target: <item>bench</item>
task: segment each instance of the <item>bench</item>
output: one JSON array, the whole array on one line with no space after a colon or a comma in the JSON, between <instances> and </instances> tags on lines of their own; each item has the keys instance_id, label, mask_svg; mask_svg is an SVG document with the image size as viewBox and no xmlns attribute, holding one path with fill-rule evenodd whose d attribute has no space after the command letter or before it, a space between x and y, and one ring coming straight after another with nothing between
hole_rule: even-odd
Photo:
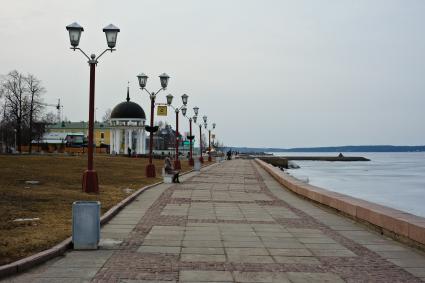
<instances>
[{"instance_id":1,"label":"bench","mask_svg":"<svg viewBox=\"0 0 425 283\"><path fill-rule=\"evenodd\" d=\"M173 174L169 174L165 173L165 169L163 166L162 171L163 182L168 184L171 183L172 183L173 178Z\"/></svg>"}]
</instances>

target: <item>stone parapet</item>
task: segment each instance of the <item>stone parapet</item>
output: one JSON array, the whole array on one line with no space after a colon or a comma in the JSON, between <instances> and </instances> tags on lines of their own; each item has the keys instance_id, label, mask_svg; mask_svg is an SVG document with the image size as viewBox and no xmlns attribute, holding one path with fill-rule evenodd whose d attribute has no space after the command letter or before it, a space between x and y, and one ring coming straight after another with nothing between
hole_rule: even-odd
<instances>
[{"instance_id":1,"label":"stone parapet","mask_svg":"<svg viewBox=\"0 0 425 283\"><path fill-rule=\"evenodd\" d=\"M282 185L295 193L313 201L332 208L352 218L361 222L365 222L372 225L383 233L403 242L414 245L425 250L425 218L395 209L342 194L304 183L289 175L283 172L278 168L259 159L255 161Z\"/></svg>"}]
</instances>

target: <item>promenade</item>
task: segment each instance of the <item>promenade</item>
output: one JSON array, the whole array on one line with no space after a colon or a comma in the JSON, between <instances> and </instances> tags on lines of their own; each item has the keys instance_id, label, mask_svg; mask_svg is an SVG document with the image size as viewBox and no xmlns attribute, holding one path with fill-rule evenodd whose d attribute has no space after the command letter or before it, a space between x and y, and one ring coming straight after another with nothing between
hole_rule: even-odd
<instances>
[{"instance_id":1,"label":"promenade","mask_svg":"<svg viewBox=\"0 0 425 283\"><path fill-rule=\"evenodd\" d=\"M64 256L50 261L25 273L5 280L12 282L236 282L422 282L425 278L425 258L424 254L376 233L355 222L305 200L286 190L252 160L233 160L207 167L200 173L190 173L181 178L182 184L162 184L147 190L102 228L100 249L96 251L70 251Z\"/></svg>"}]
</instances>

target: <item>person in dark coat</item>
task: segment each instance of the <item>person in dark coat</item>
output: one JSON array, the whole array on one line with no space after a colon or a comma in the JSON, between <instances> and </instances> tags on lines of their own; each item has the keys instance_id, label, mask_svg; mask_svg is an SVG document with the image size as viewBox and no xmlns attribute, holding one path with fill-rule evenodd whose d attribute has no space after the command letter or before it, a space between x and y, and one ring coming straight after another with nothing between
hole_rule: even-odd
<instances>
[{"instance_id":1,"label":"person in dark coat","mask_svg":"<svg viewBox=\"0 0 425 283\"><path fill-rule=\"evenodd\" d=\"M166 174L174 175L173 176L172 182L175 183L180 183L179 178L179 173L180 171L174 169L172 165L171 159L168 157L166 157L165 160L164 169Z\"/></svg>"}]
</instances>

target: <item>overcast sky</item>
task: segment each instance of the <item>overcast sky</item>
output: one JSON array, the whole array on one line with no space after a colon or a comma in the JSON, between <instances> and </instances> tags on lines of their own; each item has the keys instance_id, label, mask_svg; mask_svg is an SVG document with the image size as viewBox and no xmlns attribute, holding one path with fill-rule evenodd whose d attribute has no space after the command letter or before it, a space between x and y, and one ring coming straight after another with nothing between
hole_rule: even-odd
<instances>
[{"instance_id":1,"label":"overcast sky","mask_svg":"<svg viewBox=\"0 0 425 283\"><path fill-rule=\"evenodd\" d=\"M131 99L142 106L149 116L149 101L147 95L139 90L136 75L142 71L150 76L147 88L154 91L160 87L158 75L164 71L171 76L168 89L159 95L158 102L164 102L167 92L179 97L184 93L189 94L189 107L199 106L201 116L207 115L210 122L217 122L216 136L227 145L240 146L292 147L377 144L412 145L425 145L425 33L425 0L320 0L303 1L265 0L250 1L244 0L184 1L162 0L140 1L88 1L26 0L14 1L0 0L0 75L15 69L24 73L30 72L42 80L48 91L44 99L46 103L56 103L59 97L64 105L64 116L73 121L88 120L89 69L84 56L69 49L69 39L65 26L75 21L85 28L79 46L87 52L99 54L107 45L102 28L111 23L121 28L117 43L117 51L101 58L96 71L96 96L97 118L100 119L108 108L112 108L125 99L127 82L130 81ZM174 126L174 114L165 119Z\"/></svg>"}]
</instances>

